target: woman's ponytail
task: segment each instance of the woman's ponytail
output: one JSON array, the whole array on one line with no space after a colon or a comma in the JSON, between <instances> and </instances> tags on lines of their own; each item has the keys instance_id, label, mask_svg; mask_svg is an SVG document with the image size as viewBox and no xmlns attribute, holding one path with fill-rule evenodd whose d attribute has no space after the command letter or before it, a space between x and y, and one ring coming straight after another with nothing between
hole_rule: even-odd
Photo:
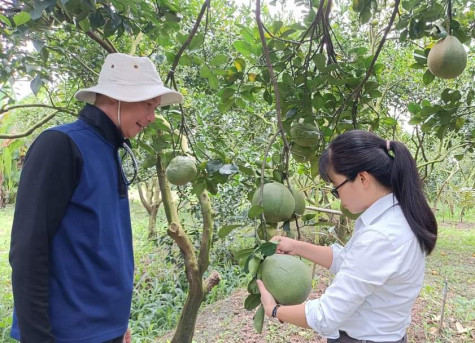
<instances>
[{"instance_id":1,"label":"woman's ponytail","mask_svg":"<svg viewBox=\"0 0 475 343\"><path fill-rule=\"evenodd\" d=\"M390 144L391 150L394 154L391 172L391 186L394 194L398 200L402 210L410 226L423 250L429 255L435 247L437 236L437 223L434 215L423 193L422 185L415 161L406 146L402 143L393 140Z\"/></svg>"}]
</instances>

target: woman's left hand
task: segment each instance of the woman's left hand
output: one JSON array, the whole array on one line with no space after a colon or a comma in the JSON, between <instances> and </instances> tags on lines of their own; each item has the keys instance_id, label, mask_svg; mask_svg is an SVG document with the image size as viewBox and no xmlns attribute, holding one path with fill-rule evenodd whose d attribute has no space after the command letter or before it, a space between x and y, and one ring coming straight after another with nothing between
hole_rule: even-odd
<instances>
[{"instance_id":1,"label":"woman's left hand","mask_svg":"<svg viewBox=\"0 0 475 343\"><path fill-rule=\"evenodd\" d=\"M259 288L261 296L261 301L262 305L264 308L266 315L270 317L274 308L277 304L274 298L271 294L265 287L262 281L263 280L257 280L257 284Z\"/></svg>"}]
</instances>

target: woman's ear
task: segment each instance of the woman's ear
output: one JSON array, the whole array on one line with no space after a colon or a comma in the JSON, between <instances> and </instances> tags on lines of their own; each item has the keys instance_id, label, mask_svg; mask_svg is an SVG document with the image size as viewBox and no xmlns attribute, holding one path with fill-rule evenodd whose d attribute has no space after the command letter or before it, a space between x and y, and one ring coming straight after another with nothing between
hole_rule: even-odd
<instances>
[{"instance_id":1,"label":"woman's ear","mask_svg":"<svg viewBox=\"0 0 475 343\"><path fill-rule=\"evenodd\" d=\"M370 174L368 172L364 171L359 173L358 172L357 178L362 184L364 186L368 186L370 181Z\"/></svg>"}]
</instances>

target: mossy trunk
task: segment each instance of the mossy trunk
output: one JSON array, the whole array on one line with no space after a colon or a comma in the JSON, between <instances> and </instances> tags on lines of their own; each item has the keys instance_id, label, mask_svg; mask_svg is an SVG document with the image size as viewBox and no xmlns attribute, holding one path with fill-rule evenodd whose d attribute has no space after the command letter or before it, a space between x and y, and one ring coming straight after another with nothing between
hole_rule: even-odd
<instances>
[{"instance_id":1,"label":"mossy trunk","mask_svg":"<svg viewBox=\"0 0 475 343\"><path fill-rule=\"evenodd\" d=\"M185 260L185 269L187 280L189 284L189 291L181 314L179 319L172 343L191 343L194 333L198 312L205 295L219 280L219 275L213 274L207 280L203 280L203 276L209 265L209 256L211 247L213 230L212 209L206 189L199 197L199 201L203 218L203 229L202 238L199 255L196 255L192 242L182 227L179 220L177 209L173 201L170 185L167 180L165 168L161 164L161 160L159 156L157 166L157 173L165 211L169 227L167 233L176 243L182 252Z\"/></svg>"}]
</instances>

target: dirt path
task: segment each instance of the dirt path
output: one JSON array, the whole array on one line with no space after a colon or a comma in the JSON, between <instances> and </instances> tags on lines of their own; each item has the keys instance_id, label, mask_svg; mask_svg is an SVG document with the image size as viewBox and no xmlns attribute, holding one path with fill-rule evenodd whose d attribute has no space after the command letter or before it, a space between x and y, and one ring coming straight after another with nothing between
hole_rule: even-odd
<instances>
[{"instance_id":1,"label":"dirt path","mask_svg":"<svg viewBox=\"0 0 475 343\"><path fill-rule=\"evenodd\" d=\"M253 326L253 316L255 311L248 311L243 308L244 301L248 294L246 289L239 289L227 298L216 302L203 308L198 316L194 338L194 343L310 343L325 343L326 340L317 335L313 330L299 328L288 324L280 324L278 321L267 318L265 320L263 332L258 335ZM421 323L422 317L421 310L426 307L422 300L419 299L414 306L413 315L413 325L410 327L408 335L410 339L409 342L416 343L426 342L426 334ZM316 298L320 296L328 283L328 275L322 274L312 293L310 298ZM164 343L171 339L173 333L170 333L155 342Z\"/></svg>"}]
</instances>

